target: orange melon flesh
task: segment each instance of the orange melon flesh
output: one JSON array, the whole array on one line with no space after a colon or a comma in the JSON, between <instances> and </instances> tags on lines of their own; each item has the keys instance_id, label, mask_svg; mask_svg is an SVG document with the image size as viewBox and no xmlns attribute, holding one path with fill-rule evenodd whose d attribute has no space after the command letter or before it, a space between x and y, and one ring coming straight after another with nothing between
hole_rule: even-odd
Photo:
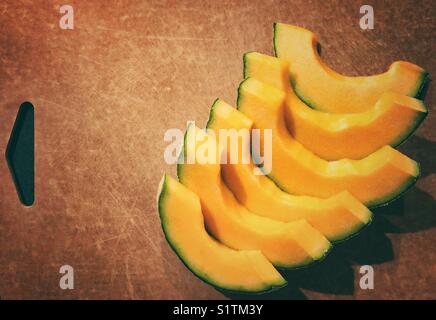
<instances>
[{"instance_id":1,"label":"orange melon flesh","mask_svg":"<svg viewBox=\"0 0 436 320\"><path fill-rule=\"evenodd\" d=\"M276 56L290 63L290 73L294 88L298 96L309 105L315 109L333 113L351 113L364 111L372 108L384 92L391 91L396 93L413 97L419 96L421 90L428 76L427 72L418 66L404 61L397 61L392 64L387 72L378 75L353 77L341 75L330 68L322 61L316 49L317 41L315 34L303 28L276 22L274 26L274 48Z\"/></svg>"},{"instance_id":2,"label":"orange melon flesh","mask_svg":"<svg viewBox=\"0 0 436 320\"><path fill-rule=\"evenodd\" d=\"M294 138L317 155L326 160L336 160L344 158L355 159L360 159L376 151L385 145L397 146L410 136L423 120L427 114L427 109L422 101L403 95L392 92L384 92L372 108L362 112L349 114L335 114L322 112L311 108L298 98L289 82L289 65L286 61L273 57L254 52L244 54L244 77L252 77L286 92L285 116L288 129Z\"/></svg>"},{"instance_id":3,"label":"orange melon flesh","mask_svg":"<svg viewBox=\"0 0 436 320\"><path fill-rule=\"evenodd\" d=\"M194 193L172 178L166 175L162 179L158 194L158 206L163 229L167 239L173 249L191 271L203 280L215 286L229 290L253 292L261 292L286 285L286 282L268 260L264 257L260 251L237 251L229 248L211 238L204 228L204 222L199 198Z\"/></svg>"},{"instance_id":4,"label":"orange melon flesh","mask_svg":"<svg viewBox=\"0 0 436 320\"><path fill-rule=\"evenodd\" d=\"M392 200L414 184L419 174L419 168L416 162L389 146L383 147L365 158L358 160L345 159L334 161L327 161L315 155L292 137L287 130L284 118L284 110L285 92L252 78L248 78L240 84L238 99L238 109L252 119L256 128L263 129L272 129L272 147L273 167L270 176L281 189L293 194L328 198L346 189L367 206L377 206Z\"/></svg>"},{"instance_id":5,"label":"orange melon flesh","mask_svg":"<svg viewBox=\"0 0 436 320\"><path fill-rule=\"evenodd\" d=\"M274 266L286 268L293 268L305 265L322 258L331 249L331 244L323 235L304 220L288 223L273 220L256 215L251 212L239 203L231 192L225 185L221 179L219 158L221 157L220 150L216 153L217 159L215 163L200 164L198 154L193 149L200 150L201 147L213 149L219 147L215 138L211 139L205 132L191 125L186 132L184 148L185 160L192 151L196 160L194 164L178 163L178 176L181 183L199 196L208 231L217 239L229 247L239 250L260 250Z\"/></svg>"},{"instance_id":6,"label":"orange melon flesh","mask_svg":"<svg viewBox=\"0 0 436 320\"><path fill-rule=\"evenodd\" d=\"M284 222L306 219L310 224L322 233L331 241L338 241L347 238L355 233L371 221L372 213L367 208L348 192L344 191L327 199L305 196L294 196L283 191L276 186L273 181L263 175L254 175L254 163L244 164L240 163L234 164L222 164L222 175L226 184L236 197L240 203L256 214ZM218 99L212 107L207 127L217 132L221 129L251 129L254 123L243 114L223 101Z\"/></svg>"}]
</instances>

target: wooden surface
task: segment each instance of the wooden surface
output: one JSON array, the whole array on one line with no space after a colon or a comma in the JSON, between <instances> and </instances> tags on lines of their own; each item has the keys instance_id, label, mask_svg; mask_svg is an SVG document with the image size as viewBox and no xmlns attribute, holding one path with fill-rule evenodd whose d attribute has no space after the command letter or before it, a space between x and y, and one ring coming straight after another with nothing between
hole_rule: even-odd
<instances>
[{"instance_id":1,"label":"wooden surface","mask_svg":"<svg viewBox=\"0 0 436 320\"><path fill-rule=\"evenodd\" d=\"M304 26L318 33L325 61L336 70L351 76L383 72L392 61L402 59L417 63L435 76L435 5L430 1L372 1L375 12L375 30L362 31L359 27L359 7L367 2L333 1L68 1L75 9L75 30L59 29L59 1L20 1L4 0L0 5L0 154L4 153L19 105L27 99L35 104L36 122L36 203L28 209L20 204L5 161L0 161L0 295L2 299L25 298L63 298L208 299L242 297L225 295L200 281L186 269L164 240L156 210L155 199L158 183L164 171L175 175L175 167L164 164L163 152L167 144L162 137L168 128L184 128L187 120L195 120L200 127L205 125L210 105L217 96L234 103L238 84L242 76L242 53L249 51L272 52L272 22L277 21ZM337 247L323 263L303 271L289 273L290 288L262 298L340 298L399 299L436 298L435 203L436 122L434 84L430 84L426 100L431 112L419 131L400 149L421 163L423 174L417 185L400 200L378 212L374 225L360 236ZM375 290L364 291L359 288L359 266L370 263L375 268ZM59 290L59 267L65 264L73 265L75 272L75 290Z\"/></svg>"}]
</instances>

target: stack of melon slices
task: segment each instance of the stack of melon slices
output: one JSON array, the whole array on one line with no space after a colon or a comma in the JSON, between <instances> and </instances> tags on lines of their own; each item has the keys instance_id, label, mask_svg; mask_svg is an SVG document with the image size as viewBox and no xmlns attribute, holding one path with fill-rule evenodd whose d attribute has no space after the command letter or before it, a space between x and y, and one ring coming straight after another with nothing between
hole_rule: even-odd
<instances>
[{"instance_id":1,"label":"stack of melon slices","mask_svg":"<svg viewBox=\"0 0 436 320\"><path fill-rule=\"evenodd\" d=\"M159 187L158 208L165 236L174 250L192 272L211 285L227 290L250 292L263 292L286 285L286 281L275 268L298 268L323 258L332 247L332 242L346 240L371 222L372 214L368 208L387 204L415 183L419 175L419 167L416 162L393 148L410 136L428 114L425 105L418 99L428 75L422 68L407 62L394 62L386 73L365 77L346 77L334 72L321 61L316 49L317 42L314 34L307 30L290 25L275 23L274 28L274 47L277 58L253 52L244 55L244 79L238 90L237 110L219 98L213 104L207 126L217 132L221 129L271 130L272 169L267 176L255 174L257 168L253 161L221 164L219 160L228 155L211 134L192 125L187 127L182 154L185 160L189 153L197 157L202 148L217 161L181 161L177 166L178 181L165 174ZM238 139L240 154L251 138L240 135Z\"/></svg>"}]
</instances>

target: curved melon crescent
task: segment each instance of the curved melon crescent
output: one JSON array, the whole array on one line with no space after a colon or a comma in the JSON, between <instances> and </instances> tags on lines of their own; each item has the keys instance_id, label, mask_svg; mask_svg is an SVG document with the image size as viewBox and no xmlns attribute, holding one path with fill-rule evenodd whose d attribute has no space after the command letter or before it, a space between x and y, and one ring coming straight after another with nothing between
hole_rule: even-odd
<instances>
[{"instance_id":1,"label":"curved melon crescent","mask_svg":"<svg viewBox=\"0 0 436 320\"><path fill-rule=\"evenodd\" d=\"M323 235L304 220L288 223L273 220L256 215L248 210L237 201L232 193L223 183L220 172L220 162L221 152L215 139L200 129L190 124L186 132L183 152L185 163L178 162L177 171L180 182L199 196L208 231L218 240L231 248L239 250L260 250L274 266L288 268L293 268L302 266L324 257L331 247L330 243ZM204 163L200 156L203 150L218 150L213 163ZM190 154L194 156L195 161L188 161Z\"/></svg>"},{"instance_id":2,"label":"curved melon crescent","mask_svg":"<svg viewBox=\"0 0 436 320\"><path fill-rule=\"evenodd\" d=\"M385 145L397 146L413 133L427 114L427 109L422 101L403 95L391 92L384 93L371 109L357 113L347 114L333 114L312 109L299 99L290 85L289 80L289 64L284 60L255 52L251 52L244 55L244 77L251 77L278 88L286 92L286 110L285 115L288 129L294 138L307 148L323 159L334 160L345 158L354 159L360 159L374 152Z\"/></svg>"},{"instance_id":3,"label":"curved melon crescent","mask_svg":"<svg viewBox=\"0 0 436 320\"><path fill-rule=\"evenodd\" d=\"M331 241L344 240L357 232L371 221L372 213L361 203L346 190L327 199L305 196L294 196L283 191L274 184L270 179L263 175L255 175L253 161L247 164L239 163L229 163L222 165L222 175L226 184L235 195L238 201L254 213L276 220L287 222L303 219L307 220L310 224L322 233ZM250 130L254 123L243 114L220 99L217 99L211 109L207 128L212 130L216 133L223 129Z\"/></svg>"},{"instance_id":4,"label":"curved melon crescent","mask_svg":"<svg viewBox=\"0 0 436 320\"><path fill-rule=\"evenodd\" d=\"M279 287L285 286L286 282L260 251L236 251L221 244L210 237L205 229L199 198L191 191L169 176L165 175L161 182L158 193L158 208L163 230L167 240L175 252L190 270L201 279L212 285L223 289L235 291L258 292L267 291Z\"/></svg>"},{"instance_id":5,"label":"curved melon crescent","mask_svg":"<svg viewBox=\"0 0 436 320\"><path fill-rule=\"evenodd\" d=\"M280 23L274 23L274 49L276 56L290 63L291 77L293 81L295 91L300 98L313 108L334 113L349 113L365 111L374 105L384 92L390 91L413 97L419 96L429 74L417 65L403 61L395 61L385 73L371 76L350 77L339 74L323 63L316 49L317 41L315 34L303 28Z\"/></svg>"},{"instance_id":6,"label":"curved melon crescent","mask_svg":"<svg viewBox=\"0 0 436 320\"><path fill-rule=\"evenodd\" d=\"M248 78L241 83L238 92L238 109L252 119L255 127L261 129L272 129L272 170L269 177L275 181L277 185L287 192L298 195L307 195L319 197L329 197L342 191L347 190L367 206L371 207L381 205L392 200L414 184L419 175L419 167L416 162L389 146L385 146L361 160L355 160L343 159L335 161L327 161L318 157L307 149L290 135L285 125L284 112L285 92L263 83L253 78Z\"/></svg>"}]
</instances>

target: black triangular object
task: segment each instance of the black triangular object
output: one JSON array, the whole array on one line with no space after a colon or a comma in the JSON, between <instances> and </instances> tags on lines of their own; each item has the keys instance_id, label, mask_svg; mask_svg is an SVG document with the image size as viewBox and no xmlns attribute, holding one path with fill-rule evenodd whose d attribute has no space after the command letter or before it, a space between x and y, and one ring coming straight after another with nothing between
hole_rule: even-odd
<instances>
[{"instance_id":1,"label":"black triangular object","mask_svg":"<svg viewBox=\"0 0 436 320\"><path fill-rule=\"evenodd\" d=\"M35 199L34 192L34 106L29 102L24 102L20 106L14 125L6 150L6 157L20 200L24 205L29 206L33 204Z\"/></svg>"}]
</instances>

